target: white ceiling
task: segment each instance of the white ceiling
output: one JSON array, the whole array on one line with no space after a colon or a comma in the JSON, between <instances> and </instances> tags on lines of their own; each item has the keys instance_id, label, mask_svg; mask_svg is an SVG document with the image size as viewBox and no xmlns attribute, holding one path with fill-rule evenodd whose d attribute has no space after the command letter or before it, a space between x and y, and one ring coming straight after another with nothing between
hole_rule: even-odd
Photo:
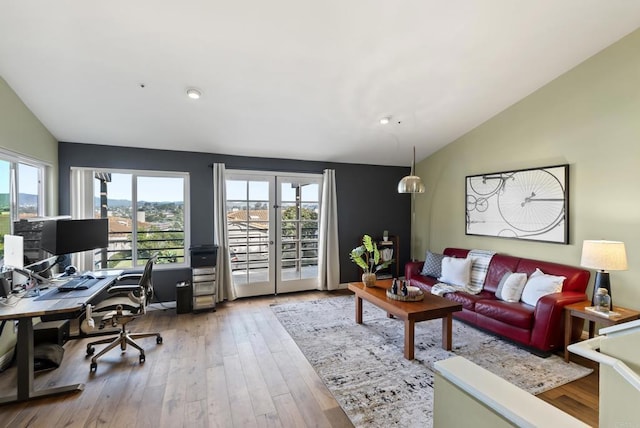
<instances>
[{"instance_id":1,"label":"white ceiling","mask_svg":"<svg viewBox=\"0 0 640 428\"><path fill-rule=\"evenodd\" d=\"M416 146L419 161L640 26L640 0L267 0L112 0L108 1L58 0L0 0L0 75L59 141L268 157L389 165L410 165L412 144ZM186 89L193 86L204 92L197 102L186 97ZM393 123L383 126L377 121L390 114Z\"/></svg>"}]
</instances>

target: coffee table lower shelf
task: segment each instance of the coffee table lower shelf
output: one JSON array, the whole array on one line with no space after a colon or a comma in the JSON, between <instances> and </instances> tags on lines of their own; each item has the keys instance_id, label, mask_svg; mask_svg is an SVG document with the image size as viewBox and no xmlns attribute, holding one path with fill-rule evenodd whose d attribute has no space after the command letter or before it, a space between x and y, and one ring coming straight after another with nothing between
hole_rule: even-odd
<instances>
[{"instance_id":1,"label":"coffee table lower shelf","mask_svg":"<svg viewBox=\"0 0 640 428\"><path fill-rule=\"evenodd\" d=\"M359 324L363 324L363 299L368 302L386 311L388 316L398 318L404 322L404 357L409 360L414 359L415 341L415 322L442 318L442 348L450 351L452 347L452 313L462 310L462 305L438 296L426 294L423 300L415 302L409 302L390 299L386 295L386 289L391 287L391 280L378 280L375 287L366 287L361 283L349 283L348 289L355 293L355 321Z\"/></svg>"}]
</instances>

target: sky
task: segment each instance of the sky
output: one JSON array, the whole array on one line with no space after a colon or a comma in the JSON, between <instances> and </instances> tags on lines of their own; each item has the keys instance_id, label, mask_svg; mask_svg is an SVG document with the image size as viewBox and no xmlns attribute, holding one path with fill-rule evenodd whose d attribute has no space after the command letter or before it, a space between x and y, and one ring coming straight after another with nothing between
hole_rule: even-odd
<instances>
[{"instance_id":1,"label":"sky","mask_svg":"<svg viewBox=\"0 0 640 428\"><path fill-rule=\"evenodd\" d=\"M138 176L138 200L152 202L171 202L184 200L183 179L179 177L152 177ZM269 181L227 180L227 200L269 201ZM111 181L107 185L109 199L117 199L132 200L132 174L111 173ZM20 180L19 188L21 193L37 194L37 169L21 163L19 172ZM0 193L9 193L9 162L0 161ZM318 197L318 184L302 186L302 201L316 201ZM295 190L288 181L284 181L280 187L282 201L295 201ZM99 195L99 183L96 179L94 191L95 195Z\"/></svg>"},{"instance_id":2,"label":"sky","mask_svg":"<svg viewBox=\"0 0 640 428\"><path fill-rule=\"evenodd\" d=\"M255 201L269 201L269 182L267 181L226 180L226 184L227 200L244 201L244 200ZM315 183L311 184L302 185L302 191L301 198L303 202L306 201L316 202L319 198L319 185ZM295 201L296 194L295 189L291 185L291 181L285 181L280 183L280 191L281 201L287 202L291 202Z\"/></svg>"},{"instance_id":3,"label":"sky","mask_svg":"<svg viewBox=\"0 0 640 428\"><path fill-rule=\"evenodd\" d=\"M38 193L38 169L24 164L19 164L19 192L34 195ZM2 160L0 160L0 193L9 193L10 185L10 162Z\"/></svg>"},{"instance_id":4,"label":"sky","mask_svg":"<svg viewBox=\"0 0 640 428\"><path fill-rule=\"evenodd\" d=\"M149 202L171 202L184 200L184 187L183 178L179 177L150 177L138 176L137 182L138 190L138 200ZM108 199L117 199L132 200L132 176L128 174L111 173L111 181L107 185ZM95 195L99 196L99 183L96 179L95 190Z\"/></svg>"}]
</instances>

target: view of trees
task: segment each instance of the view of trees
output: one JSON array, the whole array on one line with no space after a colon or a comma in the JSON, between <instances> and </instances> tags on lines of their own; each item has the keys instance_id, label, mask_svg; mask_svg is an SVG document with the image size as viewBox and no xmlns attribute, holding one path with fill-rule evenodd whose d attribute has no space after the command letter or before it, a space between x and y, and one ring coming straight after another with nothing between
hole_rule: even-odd
<instances>
[{"instance_id":1,"label":"view of trees","mask_svg":"<svg viewBox=\"0 0 640 428\"><path fill-rule=\"evenodd\" d=\"M138 231L136 240L138 265L142 264L154 254L158 254L157 263L180 263L184 261L184 243L185 239L184 226L184 207L182 203L176 202L139 202L138 211L144 213L144 221L138 221L137 226ZM129 225L129 227L123 226L126 230L110 230L110 242L108 262L108 268L122 268L131 266L132 254L132 241L131 221L138 216L132 216L132 206L131 201L118 201L113 208L109 207L109 213L111 218L123 219L119 221Z\"/></svg>"},{"instance_id":2,"label":"view of trees","mask_svg":"<svg viewBox=\"0 0 640 428\"><path fill-rule=\"evenodd\" d=\"M299 235L301 248L301 265L313 265L317 264L318 212L316 210L305 207L300 207L300 217L298 220L298 210L296 206L291 206L282 211L282 232L283 260L298 258L298 251L296 240ZM289 267L295 266L295 261L288 262L284 261L283 265ZM288 239L294 242L287 242Z\"/></svg>"}]
</instances>

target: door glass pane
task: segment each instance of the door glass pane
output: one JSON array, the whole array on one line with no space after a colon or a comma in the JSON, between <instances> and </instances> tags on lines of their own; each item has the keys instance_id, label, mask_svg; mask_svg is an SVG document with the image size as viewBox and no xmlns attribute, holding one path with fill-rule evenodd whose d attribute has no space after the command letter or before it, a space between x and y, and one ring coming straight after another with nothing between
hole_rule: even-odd
<instances>
[{"instance_id":1,"label":"door glass pane","mask_svg":"<svg viewBox=\"0 0 640 428\"><path fill-rule=\"evenodd\" d=\"M94 173L94 217L99 218L106 216L109 220L109 245L106 251L107 268L129 268L133 266L132 245L132 234L133 230L132 215L132 174L112 173ZM105 268L102 262L104 251L99 250L95 252L94 265Z\"/></svg>"},{"instance_id":2,"label":"door glass pane","mask_svg":"<svg viewBox=\"0 0 640 428\"><path fill-rule=\"evenodd\" d=\"M0 160L0 258L4 257L4 234L11 234L10 197L10 162L4 160Z\"/></svg>"},{"instance_id":3,"label":"door glass pane","mask_svg":"<svg viewBox=\"0 0 640 428\"><path fill-rule=\"evenodd\" d=\"M269 183L265 181L235 180L226 180L227 200L226 210L229 238L229 247L233 280L235 285L269 281Z\"/></svg>"},{"instance_id":4,"label":"door glass pane","mask_svg":"<svg viewBox=\"0 0 640 428\"><path fill-rule=\"evenodd\" d=\"M136 214L137 228L137 265L143 266L152 255L158 254L157 263L184 263L184 257L184 179L180 177L151 177L137 176L137 210Z\"/></svg>"},{"instance_id":5,"label":"door glass pane","mask_svg":"<svg viewBox=\"0 0 640 428\"><path fill-rule=\"evenodd\" d=\"M318 229L319 207L319 185L315 183L306 183L302 181L297 183L287 182L282 182L280 186L281 202L281 249L282 253L281 262L281 277L282 281L316 278L318 273Z\"/></svg>"},{"instance_id":6,"label":"door glass pane","mask_svg":"<svg viewBox=\"0 0 640 428\"><path fill-rule=\"evenodd\" d=\"M39 216L39 175L40 169L26 164L18 163L18 218L23 219L35 217Z\"/></svg>"}]
</instances>

